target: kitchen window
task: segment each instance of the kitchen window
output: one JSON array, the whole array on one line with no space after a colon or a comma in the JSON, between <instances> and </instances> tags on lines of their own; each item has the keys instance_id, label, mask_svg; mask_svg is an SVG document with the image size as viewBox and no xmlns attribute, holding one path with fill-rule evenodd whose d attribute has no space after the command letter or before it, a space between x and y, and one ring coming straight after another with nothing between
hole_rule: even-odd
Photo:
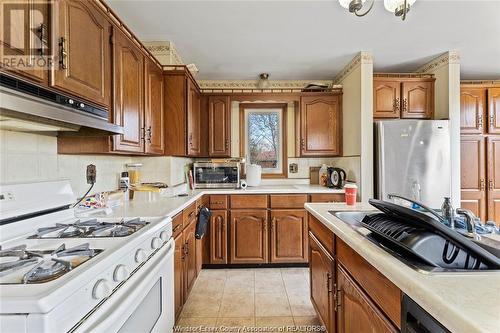
<instances>
[{"instance_id":1,"label":"kitchen window","mask_svg":"<svg viewBox=\"0 0 500 333\"><path fill-rule=\"evenodd\" d=\"M248 163L261 165L262 169L262 176L265 178L283 178L287 176L286 143L286 116L287 104L277 103L244 103L240 105L240 150Z\"/></svg>"}]
</instances>

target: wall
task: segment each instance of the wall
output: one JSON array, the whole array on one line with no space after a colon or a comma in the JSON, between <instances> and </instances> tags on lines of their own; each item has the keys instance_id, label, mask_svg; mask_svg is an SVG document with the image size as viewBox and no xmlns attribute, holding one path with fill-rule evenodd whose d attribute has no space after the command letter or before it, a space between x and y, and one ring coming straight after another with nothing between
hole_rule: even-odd
<instances>
[{"instance_id":1,"label":"wall","mask_svg":"<svg viewBox=\"0 0 500 333\"><path fill-rule=\"evenodd\" d=\"M434 74L436 79L435 84L435 119L449 119L450 139L451 173L451 199L454 207L460 207L460 203L461 195L460 190L461 186L460 151L460 57L457 51L449 51L419 68L416 72Z\"/></svg>"}]
</instances>

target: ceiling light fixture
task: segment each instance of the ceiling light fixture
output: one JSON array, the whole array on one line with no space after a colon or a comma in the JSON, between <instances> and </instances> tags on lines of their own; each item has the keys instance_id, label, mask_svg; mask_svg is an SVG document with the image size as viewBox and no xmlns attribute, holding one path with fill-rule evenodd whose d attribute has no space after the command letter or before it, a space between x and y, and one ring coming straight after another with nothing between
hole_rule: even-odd
<instances>
[{"instance_id":1,"label":"ceiling light fixture","mask_svg":"<svg viewBox=\"0 0 500 333\"><path fill-rule=\"evenodd\" d=\"M349 10L349 12L354 13L356 16L361 17L366 15L370 12L374 5L375 0L339 0L340 5L345 8ZM384 0L384 5L385 9L393 13L398 17L401 17L404 21L406 18L406 16L409 11L411 6L415 3L416 0ZM369 5L365 11L361 12L363 8L368 1Z\"/></svg>"},{"instance_id":2,"label":"ceiling light fixture","mask_svg":"<svg viewBox=\"0 0 500 333\"><path fill-rule=\"evenodd\" d=\"M270 86L269 78L270 74L266 73L262 73L258 76L260 76L260 80L258 82L258 88L263 89L268 89Z\"/></svg>"}]
</instances>

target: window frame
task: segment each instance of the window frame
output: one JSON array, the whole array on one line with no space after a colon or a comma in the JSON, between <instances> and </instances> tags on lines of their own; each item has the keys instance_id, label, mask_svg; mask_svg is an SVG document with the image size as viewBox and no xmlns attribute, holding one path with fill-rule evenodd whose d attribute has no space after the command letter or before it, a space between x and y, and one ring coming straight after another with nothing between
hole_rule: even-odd
<instances>
[{"instance_id":1,"label":"window frame","mask_svg":"<svg viewBox=\"0 0 500 333\"><path fill-rule=\"evenodd\" d=\"M267 179L279 179L288 177L288 163L287 140L288 136L287 129L287 117L288 103L239 103L239 133L240 157L244 159L247 155L246 146L247 136L245 109L281 109L281 124L282 142L281 146L282 150L281 155L282 168L281 173L262 173L262 178Z\"/></svg>"}]
</instances>

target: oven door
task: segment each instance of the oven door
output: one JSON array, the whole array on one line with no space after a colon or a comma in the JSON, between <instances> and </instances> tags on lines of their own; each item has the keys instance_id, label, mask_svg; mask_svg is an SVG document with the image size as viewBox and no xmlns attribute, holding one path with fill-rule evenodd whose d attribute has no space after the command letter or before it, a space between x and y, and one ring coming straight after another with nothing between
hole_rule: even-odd
<instances>
[{"instance_id":1,"label":"oven door","mask_svg":"<svg viewBox=\"0 0 500 333\"><path fill-rule=\"evenodd\" d=\"M83 322L74 332L112 333L117 332L123 333L150 332L159 333L172 332L174 323L173 267L174 239L171 240L166 244L154 255L134 274Z\"/></svg>"}]
</instances>

